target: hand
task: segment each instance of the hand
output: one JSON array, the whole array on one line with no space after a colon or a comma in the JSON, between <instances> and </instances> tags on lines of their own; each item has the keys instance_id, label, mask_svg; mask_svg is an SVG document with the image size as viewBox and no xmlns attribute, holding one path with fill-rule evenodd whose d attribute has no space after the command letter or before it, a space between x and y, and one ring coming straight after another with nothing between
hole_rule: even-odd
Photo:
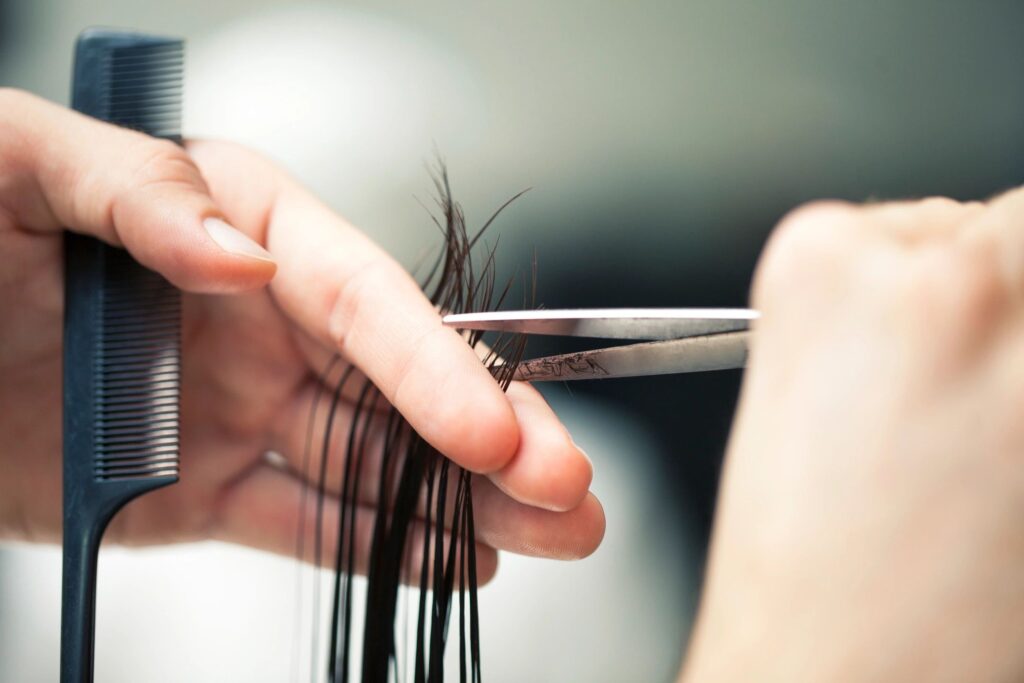
<instances>
[{"instance_id":1,"label":"hand","mask_svg":"<svg viewBox=\"0 0 1024 683\"><path fill-rule=\"evenodd\" d=\"M56 542L61 532L61 385L62 231L66 228L121 246L183 290L182 481L130 503L114 520L107 536L125 544L157 543L216 538L287 554L295 553L299 514L313 516L313 503L300 513L301 459L311 400L329 358L336 351L364 372L427 440L459 464L481 475L474 486L481 579L489 579L496 567L496 548L563 559L592 553L604 533L603 511L589 492L592 466L536 391L517 382L505 396L461 337L446 327L413 280L375 245L259 156L232 145L193 141L184 149L87 118L21 92L0 89L0 423L0 537ZM359 529L371 529L372 491L365 491ZM282 453L289 467L274 467L263 458L268 448ZM334 462L330 485L339 490L341 462ZM330 497L325 520L335 520L338 501Z\"/></svg>"},{"instance_id":2,"label":"hand","mask_svg":"<svg viewBox=\"0 0 1024 683\"><path fill-rule=\"evenodd\" d=\"M1024 190L1016 190L985 204L940 199L859 207L838 203L815 204L791 214L773 235L754 280L753 302L761 311L723 476L705 594L684 676L685 681L1005 681L1024 677L1024 221Z\"/></svg>"}]
</instances>

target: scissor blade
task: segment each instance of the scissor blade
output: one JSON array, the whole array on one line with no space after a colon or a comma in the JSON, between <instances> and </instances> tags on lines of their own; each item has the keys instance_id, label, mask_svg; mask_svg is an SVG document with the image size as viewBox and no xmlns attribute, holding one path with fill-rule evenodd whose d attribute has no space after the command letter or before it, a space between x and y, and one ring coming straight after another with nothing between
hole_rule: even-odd
<instances>
[{"instance_id":1,"label":"scissor blade","mask_svg":"<svg viewBox=\"0 0 1024 683\"><path fill-rule=\"evenodd\" d=\"M750 309L701 308L693 309L627 309L582 309L502 311L446 315L443 319L445 325L462 329L548 335L603 338L612 339L665 340L746 330L760 314Z\"/></svg>"},{"instance_id":2,"label":"scissor blade","mask_svg":"<svg viewBox=\"0 0 1024 683\"><path fill-rule=\"evenodd\" d=\"M559 381L657 375L741 368L746 364L750 332L744 331L664 341L648 342L610 348L531 359L520 363L514 378L525 381Z\"/></svg>"}]
</instances>

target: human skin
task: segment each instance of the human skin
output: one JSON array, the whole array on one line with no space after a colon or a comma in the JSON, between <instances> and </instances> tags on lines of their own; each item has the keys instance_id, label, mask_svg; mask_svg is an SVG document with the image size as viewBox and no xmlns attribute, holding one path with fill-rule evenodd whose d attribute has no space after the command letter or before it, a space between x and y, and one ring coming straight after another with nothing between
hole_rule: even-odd
<instances>
[{"instance_id":1,"label":"human skin","mask_svg":"<svg viewBox=\"0 0 1024 683\"><path fill-rule=\"evenodd\" d=\"M122 247L186 292L183 301L183 378L180 483L136 499L115 517L106 538L130 546L216 538L284 554L294 554L301 515L312 535L313 495L300 511L303 449L310 407L324 369L335 352L370 378L424 438L457 463L477 474L474 489L480 579L494 575L498 549L564 559L583 557L598 547L604 531L603 510L589 489L591 465L537 391L517 382L504 395L463 338L441 325L439 315L406 272L363 235L260 156L234 145L209 141L188 142L187 150L85 117L23 92L2 88L0 100L0 378L0 539L58 542L61 536L61 398L62 234L65 227ZM329 468L324 557L332 557L342 462L337 456ZM369 545L375 493L368 487L358 493L357 565ZM342 440L352 405L345 403L335 433ZM269 449L284 456L284 466L264 457ZM222 219L208 233L204 219Z\"/></svg>"},{"instance_id":2,"label":"human skin","mask_svg":"<svg viewBox=\"0 0 1024 683\"><path fill-rule=\"evenodd\" d=\"M792 212L774 233L758 267L752 293L753 305L761 310L724 468L703 600L681 680L687 683L746 681L1017 681L1024 678L1024 377L1024 190L1015 190L987 202L962 203L941 199L858 206L829 201Z\"/></svg>"}]
</instances>

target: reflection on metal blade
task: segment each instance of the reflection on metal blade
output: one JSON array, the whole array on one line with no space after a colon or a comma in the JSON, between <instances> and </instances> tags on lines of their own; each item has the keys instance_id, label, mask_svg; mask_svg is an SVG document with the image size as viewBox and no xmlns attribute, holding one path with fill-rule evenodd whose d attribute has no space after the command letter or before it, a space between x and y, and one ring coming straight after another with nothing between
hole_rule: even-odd
<instances>
[{"instance_id":1,"label":"reflection on metal blade","mask_svg":"<svg viewBox=\"0 0 1024 683\"><path fill-rule=\"evenodd\" d=\"M728 333L666 341L650 342L597 350L551 356L523 361L518 368L515 379L525 381L559 381L657 375L741 368L746 366L749 332Z\"/></svg>"}]
</instances>

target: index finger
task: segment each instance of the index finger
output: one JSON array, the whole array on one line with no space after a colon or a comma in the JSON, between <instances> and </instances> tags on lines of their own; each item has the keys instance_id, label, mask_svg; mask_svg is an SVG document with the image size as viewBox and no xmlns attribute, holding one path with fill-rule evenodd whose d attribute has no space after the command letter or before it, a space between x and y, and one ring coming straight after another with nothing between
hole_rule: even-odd
<instances>
[{"instance_id":1,"label":"index finger","mask_svg":"<svg viewBox=\"0 0 1024 683\"><path fill-rule=\"evenodd\" d=\"M443 326L437 312L408 273L373 242L297 184L256 155L234 146L216 142L191 142L188 148L230 223L267 247L279 266L270 290L283 311L304 329L358 366L428 442L467 469L485 473L501 469L513 456L519 443L519 427L510 403L475 354L458 333Z\"/></svg>"}]
</instances>

